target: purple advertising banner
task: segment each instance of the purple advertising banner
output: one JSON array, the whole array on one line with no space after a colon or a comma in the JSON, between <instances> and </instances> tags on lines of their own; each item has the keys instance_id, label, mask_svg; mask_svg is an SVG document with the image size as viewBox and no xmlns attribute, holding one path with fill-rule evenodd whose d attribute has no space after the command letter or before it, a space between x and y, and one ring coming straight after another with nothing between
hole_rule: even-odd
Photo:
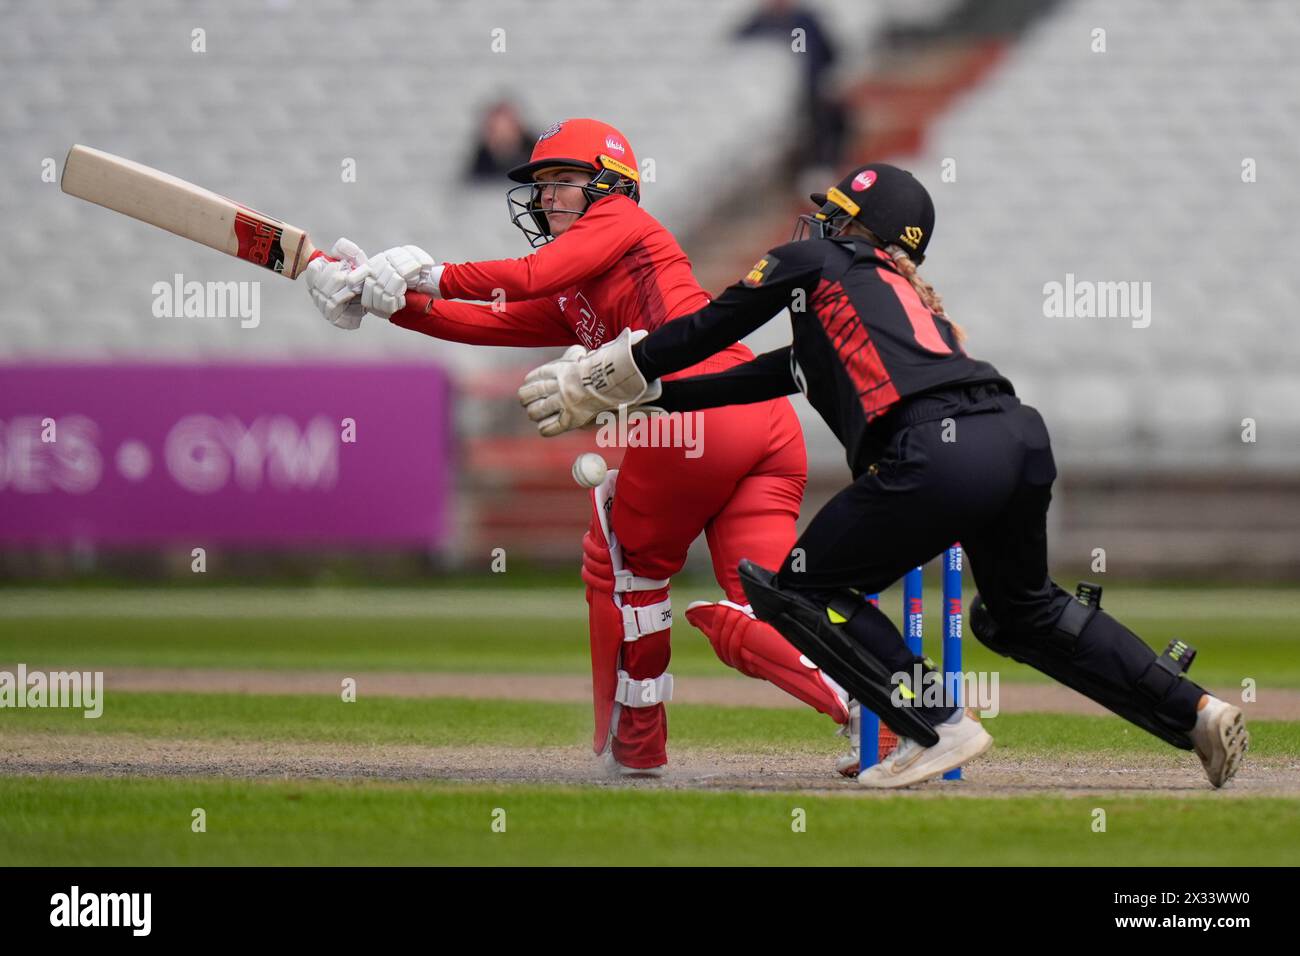
<instances>
[{"instance_id":1,"label":"purple advertising banner","mask_svg":"<svg viewBox=\"0 0 1300 956\"><path fill-rule=\"evenodd\" d=\"M450 529L451 387L445 371L424 365L185 365L89 364L0 366L0 545L80 542L113 545L215 541L258 546L320 544L437 546Z\"/></svg>"}]
</instances>

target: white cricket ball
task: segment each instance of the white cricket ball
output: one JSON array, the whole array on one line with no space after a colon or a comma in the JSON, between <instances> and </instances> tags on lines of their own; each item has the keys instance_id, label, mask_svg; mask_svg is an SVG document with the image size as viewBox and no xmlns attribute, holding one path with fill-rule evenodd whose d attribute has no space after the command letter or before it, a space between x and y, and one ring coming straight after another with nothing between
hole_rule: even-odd
<instances>
[{"instance_id":1,"label":"white cricket ball","mask_svg":"<svg viewBox=\"0 0 1300 956\"><path fill-rule=\"evenodd\" d=\"M601 455L591 452L587 452L577 457L572 467L572 475L577 484L585 488L595 488L605 481L608 471L607 463Z\"/></svg>"}]
</instances>

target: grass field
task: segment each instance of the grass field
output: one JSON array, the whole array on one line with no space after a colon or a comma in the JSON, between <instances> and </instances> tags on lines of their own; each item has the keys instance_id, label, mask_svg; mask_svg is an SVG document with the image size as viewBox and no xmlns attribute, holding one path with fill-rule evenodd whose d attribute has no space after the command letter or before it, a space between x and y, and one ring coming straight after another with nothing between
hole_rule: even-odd
<instances>
[{"instance_id":1,"label":"grass field","mask_svg":"<svg viewBox=\"0 0 1300 956\"><path fill-rule=\"evenodd\" d=\"M0 591L0 662L24 660L31 666L105 667L122 665L168 667L534 673L584 673L588 670L582 592L576 588L509 592L376 590L320 592L311 590L121 591L98 592ZM1275 590L1117 590L1106 598L1106 607L1158 649L1176 636L1199 648L1194 674L1202 684L1236 685L1246 676L1275 687L1300 688L1300 664L1295 629L1300 617L1300 595ZM672 670L683 675L725 673L705 640L679 618ZM1038 672L996 655L972 639L965 641L965 667L978 670L999 669L1006 681L1047 681ZM716 600L714 591L682 589L673 594L678 609L697 599ZM897 622L900 598L890 591L880 604ZM940 601L937 592L926 594L933 635Z\"/></svg>"},{"instance_id":2,"label":"grass field","mask_svg":"<svg viewBox=\"0 0 1300 956\"><path fill-rule=\"evenodd\" d=\"M366 783L40 779L0 780L0 799L7 808L0 847L1 865L312 864L379 865L609 864L668 865L1037 865L1066 861L1082 865L1196 865L1211 859L1222 865L1293 865L1293 846L1280 837L1297 827L1293 800L1253 800L1250 813L1228 814L1215 801L1124 798L1104 802L1110 820L1105 834L1091 831L1096 800L1048 798L859 801L804 794L729 793ZM207 811L206 833L191 832L192 809ZM804 831L795 832L796 811L803 811Z\"/></svg>"},{"instance_id":3,"label":"grass field","mask_svg":"<svg viewBox=\"0 0 1300 956\"><path fill-rule=\"evenodd\" d=\"M0 710L0 864L583 864L1085 864L1277 864L1289 862L1300 828L1295 769L1300 753L1300 720L1253 720L1251 762L1266 776L1218 794L1197 777L1195 761L1114 718L1062 713L1006 713L988 722L1006 785L991 791L973 780L881 796L838 782L823 769L842 746L824 717L801 710L675 702L670 711L672 751L687 767L725 763L725 773L700 772L675 786L611 784L589 772L590 705L578 700L365 696L346 704L335 694L114 691L110 685L102 718L87 721L76 710ZM576 592L226 590L222 591L0 591L0 669L184 668L331 672L582 675L588 671L582 600ZM1300 604L1286 592L1148 590L1116 595L1107 605L1155 646L1177 634L1201 650L1192 674L1205 684L1231 687L1250 677L1264 689L1300 689L1300 661L1291 632ZM674 635L673 673L718 678L728 674L699 634L681 622ZM967 640L966 669L998 669L1006 682L1039 678ZM207 812L207 833L191 833L191 810ZM750 778L736 784L733 754L743 755ZM551 762L562 764L573 779L546 776ZM1106 812L1106 832L1092 830L1097 809ZM448 752L474 772L448 770ZM538 783L515 770L542 766ZM679 607L697 596L682 588Z\"/></svg>"}]
</instances>

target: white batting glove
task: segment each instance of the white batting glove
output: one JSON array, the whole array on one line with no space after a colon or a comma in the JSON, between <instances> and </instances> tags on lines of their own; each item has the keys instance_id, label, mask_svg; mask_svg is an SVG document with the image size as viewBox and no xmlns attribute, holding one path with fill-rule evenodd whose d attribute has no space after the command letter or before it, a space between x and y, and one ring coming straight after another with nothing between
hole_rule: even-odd
<instances>
[{"instance_id":1,"label":"white batting glove","mask_svg":"<svg viewBox=\"0 0 1300 956\"><path fill-rule=\"evenodd\" d=\"M413 291L437 297L442 269L428 253L413 244L385 250L369 260L371 274L364 283L361 297L362 305L366 312L387 318L406 306L406 292Z\"/></svg>"},{"instance_id":2,"label":"white batting glove","mask_svg":"<svg viewBox=\"0 0 1300 956\"><path fill-rule=\"evenodd\" d=\"M359 297L368 272L366 255L360 247L346 238L339 238L327 255L339 261L330 261L323 257L314 259L306 268L305 279L311 300L327 321L342 329L353 330L359 327L364 313Z\"/></svg>"},{"instance_id":3,"label":"white batting glove","mask_svg":"<svg viewBox=\"0 0 1300 956\"><path fill-rule=\"evenodd\" d=\"M543 437L552 437L587 424L601 412L655 400L660 397L662 390L660 380L648 383L633 361L631 346L649 333L643 330L625 330L616 339L593 351L575 355L573 348L560 359L533 369L518 392L520 402Z\"/></svg>"}]
</instances>

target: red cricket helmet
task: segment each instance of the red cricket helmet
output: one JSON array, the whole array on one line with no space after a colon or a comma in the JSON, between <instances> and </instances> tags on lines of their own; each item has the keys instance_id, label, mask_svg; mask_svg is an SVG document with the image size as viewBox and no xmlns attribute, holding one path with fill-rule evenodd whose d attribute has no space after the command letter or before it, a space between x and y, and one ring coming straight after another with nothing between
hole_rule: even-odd
<instances>
[{"instance_id":1,"label":"red cricket helmet","mask_svg":"<svg viewBox=\"0 0 1300 956\"><path fill-rule=\"evenodd\" d=\"M593 119L573 118L554 124L541 134L527 163L511 170L507 176L522 185L511 188L507 194L511 220L527 237L534 247L553 238L541 200L540 183L534 178L539 170L555 167L574 167L590 170L594 175L590 183L582 187L589 204L608 195L622 194L639 203L639 175L636 157L623 134L613 126Z\"/></svg>"}]
</instances>

